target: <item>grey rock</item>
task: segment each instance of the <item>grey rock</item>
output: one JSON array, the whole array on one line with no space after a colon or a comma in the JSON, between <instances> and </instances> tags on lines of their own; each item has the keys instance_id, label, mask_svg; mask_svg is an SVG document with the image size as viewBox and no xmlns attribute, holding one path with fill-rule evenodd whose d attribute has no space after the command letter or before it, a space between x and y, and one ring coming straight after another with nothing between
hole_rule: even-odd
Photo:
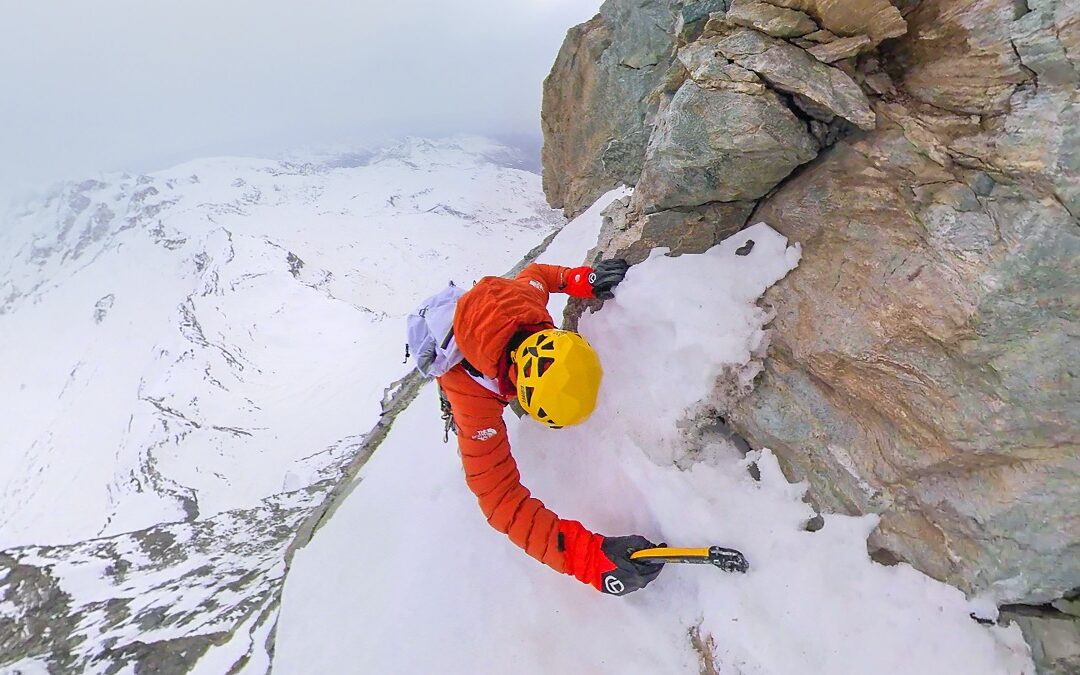
<instances>
[{"instance_id":1,"label":"grey rock","mask_svg":"<svg viewBox=\"0 0 1080 675\"><path fill-rule=\"evenodd\" d=\"M640 172L651 129L650 120L659 103L649 95L663 82L674 59L676 13L672 3L629 0L606 0L595 18L570 30L544 86L541 118L545 141L542 149L544 190L550 204L572 216L587 208L599 195L621 183L633 184Z\"/></svg>"},{"instance_id":2,"label":"grey rock","mask_svg":"<svg viewBox=\"0 0 1080 675\"><path fill-rule=\"evenodd\" d=\"M723 90L709 90L689 80L677 92L666 113L659 121L648 148L645 164L634 195L635 210L646 213L719 201L745 201L760 198L795 168L817 156L817 145L804 124L771 92L755 95Z\"/></svg>"},{"instance_id":3,"label":"grey rock","mask_svg":"<svg viewBox=\"0 0 1080 675\"><path fill-rule=\"evenodd\" d=\"M1061 598L1051 603L1052 607L1056 610L1064 614L1074 617L1080 618L1080 597L1074 597L1072 598ZM1072 593L1076 594L1075 589Z\"/></svg>"},{"instance_id":4,"label":"grey rock","mask_svg":"<svg viewBox=\"0 0 1080 675\"><path fill-rule=\"evenodd\" d=\"M1080 585L1080 561L1074 553L1080 538L1080 520L1061 516L1080 505L1080 380L1071 371L1080 356L1080 228L1060 204L1021 187L996 184L985 197L967 185L986 183L955 168L947 170L927 158L897 130L833 147L814 168L786 184L753 214L804 246L801 265L765 297L777 311L772 350L758 388L731 412L730 421L753 445L773 448L793 478L808 479L817 505L842 512L883 514L871 542L930 574L971 591L986 590L1026 602L1047 602Z\"/></svg>"},{"instance_id":5,"label":"grey rock","mask_svg":"<svg viewBox=\"0 0 1080 675\"><path fill-rule=\"evenodd\" d=\"M802 36L819 30L817 24L806 14L800 11L780 7L756 0L736 0L732 4L725 17L729 23L755 29L776 37L786 38Z\"/></svg>"},{"instance_id":6,"label":"grey rock","mask_svg":"<svg viewBox=\"0 0 1080 675\"><path fill-rule=\"evenodd\" d=\"M839 36L864 35L870 36L875 46L884 40L901 36L907 32L907 25L900 11L887 0L767 0L773 5L801 10L814 18L819 25Z\"/></svg>"},{"instance_id":7,"label":"grey rock","mask_svg":"<svg viewBox=\"0 0 1080 675\"><path fill-rule=\"evenodd\" d=\"M330 486L326 481L296 493L274 496L253 509L231 511L205 521L167 524L136 532L64 546L15 548L0 553L0 599L9 608L0 619L0 670L19 672L24 662L45 661L51 673L116 672L128 667L136 672L188 672L209 648L227 641L252 619L269 620L263 609L277 604L284 578L279 570L297 529ZM63 591L73 578L84 584L97 572L94 593L80 599ZM169 628L155 639L146 634L161 628Z\"/></svg>"},{"instance_id":8,"label":"grey rock","mask_svg":"<svg viewBox=\"0 0 1080 675\"><path fill-rule=\"evenodd\" d=\"M700 35L711 14L725 12L729 6L728 0L699 0L695 2L688 2L678 9L675 30L676 36L681 44L687 44L697 39Z\"/></svg>"},{"instance_id":9,"label":"grey rock","mask_svg":"<svg viewBox=\"0 0 1080 675\"><path fill-rule=\"evenodd\" d=\"M804 96L863 129L874 129L876 119L867 99L855 82L842 71L822 63L811 56L803 49L752 30L740 28L725 35L708 38L718 51L741 66L758 73L774 87L783 91Z\"/></svg>"},{"instance_id":10,"label":"grey rock","mask_svg":"<svg viewBox=\"0 0 1080 675\"><path fill-rule=\"evenodd\" d=\"M699 246L745 217L738 209L705 217L705 208L744 206L762 198L751 220L764 220L804 247L801 265L769 291L764 300L776 313L770 350L755 391L728 393L715 402L730 424L755 447L771 447L792 479L809 481L809 497L820 509L882 516L868 546L877 560L906 563L969 592L988 591L1007 600L1074 610L1080 577L1080 421L1080 176L1080 5L1072 0L906 0L894 7L884 0L769 0L772 5L805 12L824 28L799 38L809 48L864 34L878 51L828 67L798 47L745 28L733 29L720 14L690 32L668 79L634 198L608 209L598 249L640 257L648 248L676 243ZM1037 613L1024 630L1045 672L1077 672L1072 620ZM835 145L794 175L806 129L781 142L740 125L770 104L803 117L820 146ZM725 60L759 74L772 90L732 89L756 84ZM855 81L877 94L872 109ZM858 117L869 134L848 133Z\"/></svg>"},{"instance_id":11,"label":"grey rock","mask_svg":"<svg viewBox=\"0 0 1080 675\"><path fill-rule=\"evenodd\" d=\"M807 50L811 55L824 63L828 63L856 56L872 45L871 39L866 36L854 36L845 38L840 38L830 42L813 47Z\"/></svg>"},{"instance_id":12,"label":"grey rock","mask_svg":"<svg viewBox=\"0 0 1080 675\"><path fill-rule=\"evenodd\" d=\"M1023 66L1034 72L1037 77L1039 86L1058 86L1075 88L1080 80L1080 7L1074 2L1062 2L1058 0L1035 0L1030 3L1031 10L1012 24L1012 42Z\"/></svg>"},{"instance_id":13,"label":"grey rock","mask_svg":"<svg viewBox=\"0 0 1080 675\"><path fill-rule=\"evenodd\" d=\"M764 82L754 73L728 61L722 54L718 55L715 49L706 41L698 41L679 49L678 58L688 72L690 77L700 86L711 89L724 89L749 94L762 94L766 89Z\"/></svg>"},{"instance_id":14,"label":"grey rock","mask_svg":"<svg viewBox=\"0 0 1080 675\"><path fill-rule=\"evenodd\" d=\"M1047 86L1034 89L1021 88L1011 97L1008 114L990 119L978 132L950 141L957 161L978 169L1006 174L1051 194L1076 218L1080 219L1080 88Z\"/></svg>"},{"instance_id":15,"label":"grey rock","mask_svg":"<svg viewBox=\"0 0 1080 675\"><path fill-rule=\"evenodd\" d=\"M96 302L93 316L96 324L101 324L104 320L111 309L115 301L115 294L107 294Z\"/></svg>"},{"instance_id":16,"label":"grey rock","mask_svg":"<svg viewBox=\"0 0 1080 675\"><path fill-rule=\"evenodd\" d=\"M890 57L893 62L903 64L901 85L905 91L918 100L954 112L996 116L1007 111L1010 99L1017 86L1031 79L1031 74L1022 65L1011 40L1012 22L1017 17L1018 5L1012 0L974 0L964 3L938 1L919 3L906 17L912 39L900 40L892 47Z\"/></svg>"},{"instance_id":17,"label":"grey rock","mask_svg":"<svg viewBox=\"0 0 1080 675\"><path fill-rule=\"evenodd\" d=\"M875 72L865 76L865 84L875 93L879 95L891 94L896 90L890 77L885 72Z\"/></svg>"},{"instance_id":18,"label":"grey rock","mask_svg":"<svg viewBox=\"0 0 1080 675\"><path fill-rule=\"evenodd\" d=\"M1065 615L1019 609L1015 611L1003 611L1001 616L1002 622L1015 622L1020 628L1031 649L1033 659L1040 675L1074 675L1080 671L1080 619Z\"/></svg>"},{"instance_id":19,"label":"grey rock","mask_svg":"<svg viewBox=\"0 0 1080 675\"><path fill-rule=\"evenodd\" d=\"M660 61L660 56L652 52L639 52L630 54L618 63L624 66L637 70L649 66L657 65Z\"/></svg>"},{"instance_id":20,"label":"grey rock","mask_svg":"<svg viewBox=\"0 0 1080 675\"><path fill-rule=\"evenodd\" d=\"M1008 100L1008 115L990 120L981 134L957 140L954 144L958 151L984 165L1020 178L1053 193L1075 218L1080 219L1080 88L1076 74L1080 71L1080 5L1066 0L1041 0L1032 3L1032 11L1013 23L1009 39L1015 45L1022 67L1035 76L1035 87L1018 86Z\"/></svg>"},{"instance_id":21,"label":"grey rock","mask_svg":"<svg viewBox=\"0 0 1080 675\"><path fill-rule=\"evenodd\" d=\"M791 101L801 110L808 115L816 120L827 124L836 119L836 115L829 109L799 94L794 94Z\"/></svg>"},{"instance_id":22,"label":"grey rock","mask_svg":"<svg viewBox=\"0 0 1080 675\"><path fill-rule=\"evenodd\" d=\"M632 264L644 261L655 247L667 247L670 255L704 252L743 227L754 207L754 202L716 202L688 209L668 210L637 217L630 211L630 198L625 198L611 204L603 213L603 222L596 247L589 252L587 259L622 257Z\"/></svg>"},{"instance_id":23,"label":"grey rock","mask_svg":"<svg viewBox=\"0 0 1080 675\"><path fill-rule=\"evenodd\" d=\"M801 37L806 40L813 43L825 44L838 39L836 35L829 31L824 29L822 29Z\"/></svg>"}]
</instances>

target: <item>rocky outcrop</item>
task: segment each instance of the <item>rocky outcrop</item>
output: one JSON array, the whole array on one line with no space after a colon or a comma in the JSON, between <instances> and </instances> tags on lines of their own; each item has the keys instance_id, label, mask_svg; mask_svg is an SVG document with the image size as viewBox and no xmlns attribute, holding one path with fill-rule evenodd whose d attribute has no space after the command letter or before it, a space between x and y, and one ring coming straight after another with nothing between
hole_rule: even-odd
<instances>
[{"instance_id":1,"label":"rocky outcrop","mask_svg":"<svg viewBox=\"0 0 1080 675\"><path fill-rule=\"evenodd\" d=\"M816 156L818 146L806 127L774 92L764 91L757 95L724 89L707 89L690 80L681 86L654 130L633 200L646 213L719 201L724 202L751 200L762 196L795 168ZM754 171L746 171L745 160L749 155L757 159Z\"/></svg>"},{"instance_id":2,"label":"rocky outcrop","mask_svg":"<svg viewBox=\"0 0 1080 675\"><path fill-rule=\"evenodd\" d=\"M255 637L271 628L284 576L284 555L296 530L329 485L325 482L298 492L267 499L257 508L225 513L209 520L168 524L132 533L65 546L15 548L0 553L0 663L4 672L88 673L93 672L188 672L208 651L226 644L245 631L249 650L238 650L231 663L238 668L265 646L254 642Z\"/></svg>"},{"instance_id":3,"label":"rocky outcrop","mask_svg":"<svg viewBox=\"0 0 1080 675\"><path fill-rule=\"evenodd\" d=\"M901 12L886 0L768 0L771 4L803 11L813 17L822 27L839 36L868 35L875 46L886 39L902 36L907 32L907 26Z\"/></svg>"},{"instance_id":4,"label":"rocky outcrop","mask_svg":"<svg viewBox=\"0 0 1080 675\"><path fill-rule=\"evenodd\" d=\"M1080 584L1080 522L1059 517L1063 506L1080 504L1080 471L1077 386L1067 369L1080 358L1080 342L1075 338L1080 312L1080 229L1059 202L970 169L945 169L926 157L896 129L859 142L843 142L831 150L818 169L789 182L754 214L805 247L799 271L766 298L777 310L772 356L756 391L730 412L732 421L753 441L781 452L793 475L811 482L818 505L831 510L883 513L873 541L935 576L972 591L991 588L1007 599L1043 603Z\"/></svg>"},{"instance_id":5,"label":"rocky outcrop","mask_svg":"<svg viewBox=\"0 0 1080 675\"><path fill-rule=\"evenodd\" d=\"M836 39L824 44L807 47L808 53L824 63L831 63L844 59L855 57L872 44L871 38L863 35Z\"/></svg>"},{"instance_id":6,"label":"rocky outcrop","mask_svg":"<svg viewBox=\"0 0 1080 675\"><path fill-rule=\"evenodd\" d=\"M651 131L647 119L656 106L646 98L662 81L673 59L675 17L667 2L644 3L621 0L604 3L599 16L570 30L545 85L542 118L545 140L542 155L544 165L558 169L544 172L544 189L551 204L572 216L581 212L603 193L621 183L633 182L641 171L643 154Z\"/></svg>"},{"instance_id":7,"label":"rocky outcrop","mask_svg":"<svg viewBox=\"0 0 1080 675\"><path fill-rule=\"evenodd\" d=\"M725 17L731 24L755 29L769 35L782 38L797 37L803 36L818 30L817 25L806 13L752 0L733 2Z\"/></svg>"},{"instance_id":8,"label":"rocky outcrop","mask_svg":"<svg viewBox=\"0 0 1080 675\"><path fill-rule=\"evenodd\" d=\"M1019 625L1031 648L1033 656L1042 675L1073 675L1080 672L1080 617L1047 608L1012 607L1002 613L1004 618Z\"/></svg>"},{"instance_id":9,"label":"rocky outcrop","mask_svg":"<svg viewBox=\"0 0 1080 675\"><path fill-rule=\"evenodd\" d=\"M778 90L802 97L864 129L870 130L875 127L875 115L870 109L869 101L855 82L841 70L824 64L799 47L752 30L744 29L729 31L721 27L722 35L707 39L715 50L743 68L756 72Z\"/></svg>"},{"instance_id":10,"label":"rocky outcrop","mask_svg":"<svg viewBox=\"0 0 1080 675\"><path fill-rule=\"evenodd\" d=\"M925 0L895 8L883 0L770 0L771 5L805 13L820 29L782 40L753 2L714 12L700 31L675 36L677 62L660 90L652 133L631 200L610 207L595 253L640 259L652 246L669 246L676 253L698 250L742 223L763 220L803 247L802 263L764 299L776 313L769 358L753 392L736 402L715 401L726 420L756 447L771 447L792 478L809 481L811 499L824 510L882 515L871 542L881 560L904 560L967 591L1029 606L1058 601L1080 587L1080 283L1080 4L1067 0L1037 0L1025 5L997 0ZM1072 624L1060 617L1027 618L1024 628L1044 672L1067 672L1080 648ZM761 126L742 126L752 115Z\"/></svg>"},{"instance_id":11,"label":"rocky outcrop","mask_svg":"<svg viewBox=\"0 0 1080 675\"><path fill-rule=\"evenodd\" d=\"M964 0L962 1L921 3L907 17L910 35L887 50L891 64L905 91L918 100L953 112L973 114L998 114L1006 112L1017 86L1030 78L1014 47L1012 40L1013 23L1025 10L1023 4L1005 0Z\"/></svg>"},{"instance_id":12,"label":"rocky outcrop","mask_svg":"<svg viewBox=\"0 0 1080 675\"><path fill-rule=\"evenodd\" d=\"M672 209L637 217L630 208L631 198L627 197L612 203L603 213L604 222L600 237L605 247L602 253L622 257L635 264L646 259L657 241L662 241L676 253L699 253L707 250L744 227L756 203L752 201L716 202L686 210Z\"/></svg>"}]
</instances>

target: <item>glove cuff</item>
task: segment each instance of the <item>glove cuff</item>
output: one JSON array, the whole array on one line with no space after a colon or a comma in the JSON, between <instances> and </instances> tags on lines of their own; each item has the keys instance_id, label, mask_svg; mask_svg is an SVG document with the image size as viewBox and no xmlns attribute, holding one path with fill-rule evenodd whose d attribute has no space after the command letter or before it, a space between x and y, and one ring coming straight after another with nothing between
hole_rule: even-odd
<instances>
[{"instance_id":1,"label":"glove cuff","mask_svg":"<svg viewBox=\"0 0 1080 675\"><path fill-rule=\"evenodd\" d=\"M593 268L585 266L569 269L566 274L566 282L564 288L565 292L572 297L581 298L594 298L593 287L589 277L593 272Z\"/></svg>"},{"instance_id":2,"label":"glove cuff","mask_svg":"<svg viewBox=\"0 0 1080 675\"><path fill-rule=\"evenodd\" d=\"M583 527L579 522L570 520L560 520L558 539L560 549L564 556L564 572L573 576L582 582L593 586L598 590L602 590L602 575L616 567L603 552L601 548L605 538L601 535L592 533Z\"/></svg>"}]
</instances>

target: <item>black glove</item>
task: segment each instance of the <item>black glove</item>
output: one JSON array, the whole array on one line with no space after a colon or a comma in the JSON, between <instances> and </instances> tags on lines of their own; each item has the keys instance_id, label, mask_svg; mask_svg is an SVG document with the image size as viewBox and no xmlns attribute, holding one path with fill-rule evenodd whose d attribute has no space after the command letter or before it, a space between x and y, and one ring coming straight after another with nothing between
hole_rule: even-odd
<instances>
[{"instance_id":1,"label":"black glove","mask_svg":"<svg viewBox=\"0 0 1080 675\"><path fill-rule=\"evenodd\" d=\"M657 547L652 542L639 535L617 537L605 537L601 546L601 551L614 568L600 572L600 590L605 593L616 595L623 595L643 588L656 578L663 567L662 563L630 560L630 556L633 551Z\"/></svg>"},{"instance_id":2,"label":"black glove","mask_svg":"<svg viewBox=\"0 0 1080 675\"><path fill-rule=\"evenodd\" d=\"M589 277L589 281L592 287L594 298L606 300L615 297L611 290L624 279L629 266L625 259L610 259L598 262Z\"/></svg>"}]
</instances>

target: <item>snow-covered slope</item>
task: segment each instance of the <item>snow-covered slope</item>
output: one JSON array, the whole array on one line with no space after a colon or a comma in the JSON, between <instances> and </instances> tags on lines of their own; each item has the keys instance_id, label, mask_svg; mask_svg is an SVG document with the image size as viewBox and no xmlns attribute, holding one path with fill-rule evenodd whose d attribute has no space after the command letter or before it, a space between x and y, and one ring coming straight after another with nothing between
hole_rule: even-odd
<instances>
[{"instance_id":1,"label":"snow-covered slope","mask_svg":"<svg viewBox=\"0 0 1080 675\"><path fill-rule=\"evenodd\" d=\"M361 483L309 545L298 552L284 586L274 672L401 673L728 673L764 675L927 673L984 675L1034 673L1019 629L981 626L968 617L975 608L960 592L904 565L886 567L869 560L865 543L875 519L824 514L824 528L810 533L805 525L816 515L802 499L806 486L788 483L768 449L741 455L721 432L686 433L710 413L709 399L748 385L766 344L768 315L754 301L799 261L799 248L759 223L700 256L654 257L632 269L604 311L582 317L580 328L603 358L605 373L597 411L582 425L554 432L531 420L505 415L523 482L554 511L607 535L639 534L677 546L727 545L744 550L753 566L747 575L727 575L712 567L670 565L649 588L624 598L605 596L532 560L486 523L463 478L455 446L442 444L435 389L428 386L361 472ZM596 206L563 230L576 241L595 240L599 221ZM749 256L735 256L734 250L752 238L756 243ZM567 255L559 234L549 251Z\"/></svg>"},{"instance_id":2,"label":"snow-covered slope","mask_svg":"<svg viewBox=\"0 0 1080 675\"><path fill-rule=\"evenodd\" d=\"M378 417L382 389L404 373L400 317L422 297L452 278L465 284L483 274L502 272L563 221L544 204L537 175L509 168L513 151L481 139L456 138L438 142L410 139L360 162L323 160L318 162L218 159L197 161L147 176L116 175L68 186L6 218L0 233L0 390L3 394L5 430L0 445L0 549L23 544L60 544L248 507L275 493L298 489L333 473Z\"/></svg>"}]
</instances>

